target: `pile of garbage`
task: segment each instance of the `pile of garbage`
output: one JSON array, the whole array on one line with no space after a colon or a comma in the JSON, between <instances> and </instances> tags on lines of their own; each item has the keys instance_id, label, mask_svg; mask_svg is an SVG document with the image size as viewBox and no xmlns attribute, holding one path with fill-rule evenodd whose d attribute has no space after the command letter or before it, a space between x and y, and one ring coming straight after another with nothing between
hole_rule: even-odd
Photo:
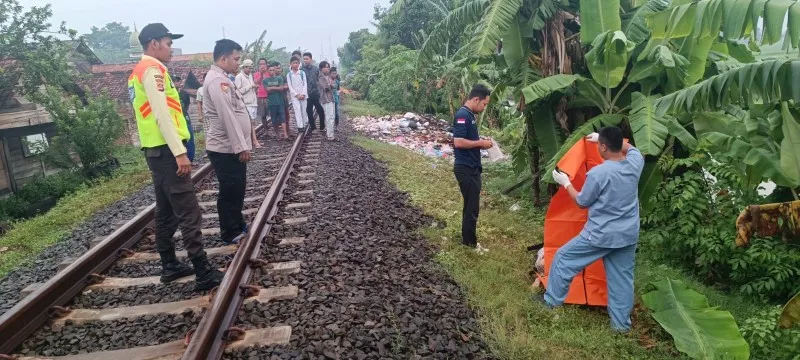
<instances>
[{"instance_id":1,"label":"pile of garbage","mask_svg":"<svg viewBox=\"0 0 800 360\"><path fill-rule=\"evenodd\" d=\"M453 159L453 139L451 122L428 115L418 115L410 112L403 115L392 115L380 117L362 116L353 118L350 121L354 129L374 139L394 145L397 145L428 156L446 159ZM494 161L504 158L496 143L492 152L482 150L482 156Z\"/></svg>"}]
</instances>

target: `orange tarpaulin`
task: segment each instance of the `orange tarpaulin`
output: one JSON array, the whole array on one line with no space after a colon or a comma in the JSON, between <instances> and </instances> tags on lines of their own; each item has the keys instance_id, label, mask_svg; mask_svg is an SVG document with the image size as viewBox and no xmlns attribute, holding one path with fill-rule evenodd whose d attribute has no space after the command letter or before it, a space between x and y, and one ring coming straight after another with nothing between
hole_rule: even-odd
<instances>
[{"instance_id":1,"label":"orange tarpaulin","mask_svg":"<svg viewBox=\"0 0 800 360\"><path fill-rule=\"evenodd\" d=\"M557 250L580 233L587 219L588 210L580 208L570 197L567 191L562 186L551 200L544 222L544 265L545 273L541 281L546 286L551 263ZM605 273L602 260L598 260L573 278L565 303L600 306L607 306L607 286ZM571 148L563 157L557 165L560 170L570 175L571 182L576 189L582 189L588 171L595 166L603 162L597 149L597 143L589 142L583 138Z\"/></svg>"}]
</instances>

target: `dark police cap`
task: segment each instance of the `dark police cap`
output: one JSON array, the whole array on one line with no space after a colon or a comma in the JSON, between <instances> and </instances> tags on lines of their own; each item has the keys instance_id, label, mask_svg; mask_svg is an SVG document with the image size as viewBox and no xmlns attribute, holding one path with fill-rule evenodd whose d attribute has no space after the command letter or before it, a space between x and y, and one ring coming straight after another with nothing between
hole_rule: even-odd
<instances>
[{"instance_id":1,"label":"dark police cap","mask_svg":"<svg viewBox=\"0 0 800 360\"><path fill-rule=\"evenodd\" d=\"M176 34L170 33L166 26L161 23L152 23L145 26L141 31L138 38L141 44L145 44L152 40L160 39L165 37L169 37L172 39L178 39L184 36L183 34Z\"/></svg>"}]
</instances>

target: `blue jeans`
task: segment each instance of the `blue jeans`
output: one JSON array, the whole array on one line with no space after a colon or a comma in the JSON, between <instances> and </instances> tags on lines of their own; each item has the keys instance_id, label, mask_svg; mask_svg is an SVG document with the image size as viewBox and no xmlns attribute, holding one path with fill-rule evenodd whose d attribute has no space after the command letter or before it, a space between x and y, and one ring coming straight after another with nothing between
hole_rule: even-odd
<instances>
[{"instance_id":1,"label":"blue jeans","mask_svg":"<svg viewBox=\"0 0 800 360\"><path fill-rule=\"evenodd\" d=\"M631 327L630 314L633 308L634 296L634 269L636 244L620 248L603 248L594 246L586 239L578 235L558 250L552 262L547 281L545 300L549 306L559 306L563 304L568 292L572 279L589 265L602 258L607 280L608 294L608 311L610 316L612 329L619 331L629 331Z\"/></svg>"}]
</instances>

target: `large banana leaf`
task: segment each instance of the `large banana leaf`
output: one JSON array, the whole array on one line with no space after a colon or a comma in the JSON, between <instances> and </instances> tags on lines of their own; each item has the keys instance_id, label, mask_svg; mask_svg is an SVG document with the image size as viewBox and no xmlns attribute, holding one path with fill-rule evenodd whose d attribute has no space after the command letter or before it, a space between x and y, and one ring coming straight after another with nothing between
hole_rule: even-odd
<instances>
[{"instance_id":1,"label":"large banana leaf","mask_svg":"<svg viewBox=\"0 0 800 360\"><path fill-rule=\"evenodd\" d=\"M722 21L721 1L711 1L707 0L695 3L693 7L695 14L695 20L690 35L676 41L679 52L682 55L689 61L687 76L685 80L685 84L689 85L693 84L703 77L705 70L707 57L714 42L719 36L719 31Z\"/></svg>"},{"instance_id":2,"label":"large banana leaf","mask_svg":"<svg viewBox=\"0 0 800 360\"><path fill-rule=\"evenodd\" d=\"M451 40L459 36L466 26L466 24L471 24L480 20L491 0L467 0L464 4L450 11L434 28L421 46L417 62L429 60Z\"/></svg>"},{"instance_id":3,"label":"large banana leaf","mask_svg":"<svg viewBox=\"0 0 800 360\"><path fill-rule=\"evenodd\" d=\"M687 36L691 33L698 34L710 34L717 35L721 33L725 39L736 40L754 36L759 23L763 28L762 44L773 44L781 40L784 28L789 38L789 44L793 48L797 48L800 41L800 8L796 7L797 0L700 0L698 1L673 1L673 7L653 15L649 23L652 35L651 42L661 43L660 40L681 38ZM721 16L721 22L709 21ZM784 27L784 18L788 18L788 25Z\"/></svg>"},{"instance_id":4,"label":"large banana leaf","mask_svg":"<svg viewBox=\"0 0 800 360\"><path fill-rule=\"evenodd\" d=\"M491 0L488 7L480 21L470 44L471 49L477 57L493 55L497 48L497 44L518 15L523 2L522 0Z\"/></svg>"},{"instance_id":5,"label":"large banana leaf","mask_svg":"<svg viewBox=\"0 0 800 360\"><path fill-rule=\"evenodd\" d=\"M800 113L795 109L790 109L788 102L781 102L781 114L783 118L782 129L783 133L783 137L780 148L780 163L782 172L794 186L800 186L800 122Z\"/></svg>"},{"instance_id":6,"label":"large banana leaf","mask_svg":"<svg viewBox=\"0 0 800 360\"><path fill-rule=\"evenodd\" d=\"M666 331L672 335L678 350L683 352L693 359L749 359L749 346L743 338L733 317L729 312L710 307L706 297L688 287L680 281L666 279L652 284L656 289L643 295L642 300L651 311L653 316Z\"/></svg>"},{"instance_id":7,"label":"large banana leaf","mask_svg":"<svg viewBox=\"0 0 800 360\"><path fill-rule=\"evenodd\" d=\"M555 156L561 146L561 135L557 125L551 108L545 101L532 113L532 123L535 137L540 147L544 154L546 161Z\"/></svg>"},{"instance_id":8,"label":"large banana leaf","mask_svg":"<svg viewBox=\"0 0 800 360\"><path fill-rule=\"evenodd\" d=\"M549 161L542 177L543 181L553 182L552 176L552 172L555 168L557 163L579 140L605 126L616 126L623 120L623 116L619 114L602 114L591 119L572 132L568 138L564 142L559 151Z\"/></svg>"},{"instance_id":9,"label":"large banana leaf","mask_svg":"<svg viewBox=\"0 0 800 360\"><path fill-rule=\"evenodd\" d=\"M666 120L665 124L668 130L670 135L676 138L685 146L690 150L693 150L697 147L698 143L697 139L675 118L670 116L666 116Z\"/></svg>"},{"instance_id":10,"label":"large banana leaf","mask_svg":"<svg viewBox=\"0 0 800 360\"><path fill-rule=\"evenodd\" d=\"M793 100L800 104L800 84L796 80L800 75L800 60L782 60L770 60L748 64L742 66L711 77L687 88L671 93L656 100L656 106L659 113L669 112L674 113L691 113L701 111L714 111L730 104L738 104L744 106L761 103L768 104L776 104L781 101Z\"/></svg>"},{"instance_id":11,"label":"large banana leaf","mask_svg":"<svg viewBox=\"0 0 800 360\"><path fill-rule=\"evenodd\" d=\"M796 6L792 6L797 2L794 0L770 0L765 5L763 18L764 20L764 31L762 41L763 43L772 44L781 40L783 34L784 24L784 19L787 15L788 10L789 23L790 27L787 32L793 44L796 48L797 44L795 40L800 30L797 26L798 15ZM794 11L789 11L790 6L794 8Z\"/></svg>"},{"instance_id":12,"label":"large banana leaf","mask_svg":"<svg viewBox=\"0 0 800 360\"><path fill-rule=\"evenodd\" d=\"M628 62L630 52L634 49L635 44L627 39L624 33L620 31L610 31L599 34L592 43L592 48L586 55L586 62L593 79L602 86L608 89L617 87L623 79Z\"/></svg>"},{"instance_id":13,"label":"large banana leaf","mask_svg":"<svg viewBox=\"0 0 800 360\"><path fill-rule=\"evenodd\" d=\"M645 163L645 165L641 175L638 187L639 194L639 200L642 208L645 212L653 208L655 204L649 201L652 196L656 193L663 179L663 173L657 161L650 161Z\"/></svg>"},{"instance_id":14,"label":"large banana leaf","mask_svg":"<svg viewBox=\"0 0 800 360\"><path fill-rule=\"evenodd\" d=\"M557 74L539 80L530 85L523 88L521 90L524 97L525 103L531 103L553 94L555 92L562 91L572 86L574 82L586 80L587 79L579 75L565 74Z\"/></svg>"},{"instance_id":15,"label":"large banana leaf","mask_svg":"<svg viewBox=\"0 0 800 360\"><path fill-rule=\"evenodd\" d=\"M666 124L668 120L662 115L656 114L655 109L653 105L654 97L648 97L638 92L632 93L632 106L629 120L636 146L643 154L654 155L660 154L665 144L666 139L669 134Z\"/></svg>"},{"instance_id":16,"label":"large banana leaf","mask_svg":"<svg viewBox=\"0 0 800 360\"><path fill-rule=\"evenodd\" d=\"M664 45L659 45L649 49L650 53L645 58L639 57L639 60L634 62L633 66L628 76L628 81L639 83L645 88L655 89L661 86L662 92L668 93L683 88L688 74L689 61L681 55L674 52L668 47Z\"/></svg>"},{"instance_id":17,"label":"large banana leaf","mask_svg":"<svg viewBox=\"0 0 800 360\"><path fill-rule=\"evenodd\" d=\"M523 66L528 67L527 60L530 51L529 40L532 35L531 33L526 34L522 33L521 18L515 18L509 27L506 34L503 38L503 52L506 63L511 71L516 72Z\"/></svg>"},{"instance_id":18,"label":"large banana leaf","mask_svg":"<svg viewBox=\"0 0 800 360\"><path fill-rule=\"evenodd\" d=\"M533 14L530 20L530 27L534 30L541 30L544 26L546 21L550 19L559 9L558 2L561 0L541 0L538 4L538 6L533 10Z\"/></svg>"},{"instance_id":19,"label":"large banana leaf","mask_svg":"<svg viewBox=\"0 0 800 360\"><path fill-rule=\"evenodd\" d=\"M783 308L783 310L779 319L779 325L784 328L790 328L800 323L800 293L797 293Z\"/></svg>"},{"instance_id":20,"label":"large banana leaf","mask_svg":"<svg viewBox=\"0 0 800 360\"><path fill-rule=\"evenodd\" d=\"M648 17L669 7L670 0L642 0L643 4L632 3L631 6L638 6L632 10L624 13L621 15L621 30L626 34L627 38L637 44L643 42L648 39L650 32L646 21Z\"/></svg>"},{"instance_id":21,"label":"large banana leaf","mask_svg":"<svg viewBox=\"0 0 800 360\"><path fill-rule=\"evenodd\" d=\"M580 0L581 28L581 39L584 44L592 43L598 35L609 31L613 32L621 29L620 6L620 0Z\"/></svg>"}]
</instances>

